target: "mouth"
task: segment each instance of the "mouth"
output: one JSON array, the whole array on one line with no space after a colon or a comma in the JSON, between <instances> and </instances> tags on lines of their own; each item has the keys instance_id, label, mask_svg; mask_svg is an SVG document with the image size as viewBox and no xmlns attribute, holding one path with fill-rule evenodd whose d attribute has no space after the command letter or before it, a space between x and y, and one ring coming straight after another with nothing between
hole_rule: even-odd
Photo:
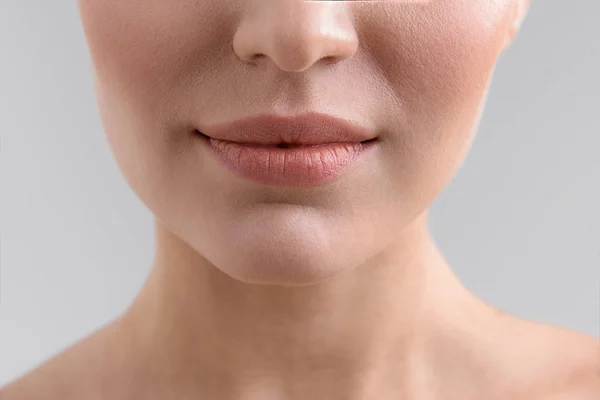
<instances>
[{"instance_id":1,"label":"mouth","mask_svg":"<svg viewBox=\"0 0 600 400\"><path fill-rule=\"evenodd\" d=\"M263 137L263 142L244 142L258 140L255 136L239 136L232 140L218 139L207 135L200 130L196 130L196 136L202 144L205 154L209 155L223 167L238 177L266 185L296 187L317 186L332 182L342 176L354 166L367 159L367 154L374 154L379 146L377 137L362 141L346 138L346 141L336 142L331 132L327 131L318 136L314 135L310 137L310 143L296 143L279 138L274 134L266 141ZM344 140L343 136L337 140ZM327 135L331 138L328 142Z\"/></svg>"},{"instance_id":2,"label":"mouth","mask_svg":"<svg viewBox=\"0 0 600 400\"><path fill-rule=\"evenodd\" d=\"M239 177L264 184L291 186L314 186L332 182L341 177L354 166L367 159L368 154L375 154L378 148L377 129L331 115L310 112L290 117L271 114L263 114L217 125L201 125L194 128L205 150L223 167Z\"/></svg>"},{"instance_id":3,"label":"mouth","mask_svg":"<svg viewBox=\"0 0 600 400\"><path fill-rule=\"evenodd\" d=\"M212 139L221 141L225 142L234 143L238 145L254 147L273 148L295 148L302 147L306 148L339 144L341 142L326 142L315 144L308 145L290 142L282 142L274 144L268 144L250 143L227 141L213 138L196 129L195 131L196 135L208 141ZM377 137L371 139L355 143L369 144L377 141L380 139Z\"/></svg>"}]
</instances>

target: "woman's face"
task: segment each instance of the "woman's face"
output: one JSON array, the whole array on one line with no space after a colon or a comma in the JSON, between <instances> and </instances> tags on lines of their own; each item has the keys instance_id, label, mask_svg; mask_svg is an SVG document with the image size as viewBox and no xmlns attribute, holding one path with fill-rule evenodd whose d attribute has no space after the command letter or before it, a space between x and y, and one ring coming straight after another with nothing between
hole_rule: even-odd
<instances>
[{"instance_id":1,"label":"woman's face","mask_svg":"<svg viewBox=\"0 0 600 400\"><path fill-rule=\"evenodd\" d=\"M374 1L236 0L82 0L78 1L95 69L97 95L104 128L116 159L129 185L164 225L221 271L246 282L296 284L314 283L360 265L392 245L407 226L419 216L450 181L466 155L477 126L497 58L515 33L525 0L396 0ZM222 167L204 146L196 128L261 114L297 115L311 112L331 114L371 128L378 138L375 147L335 181L304 187L263 184L242 178Z\"/></svg>"}]
</instances>

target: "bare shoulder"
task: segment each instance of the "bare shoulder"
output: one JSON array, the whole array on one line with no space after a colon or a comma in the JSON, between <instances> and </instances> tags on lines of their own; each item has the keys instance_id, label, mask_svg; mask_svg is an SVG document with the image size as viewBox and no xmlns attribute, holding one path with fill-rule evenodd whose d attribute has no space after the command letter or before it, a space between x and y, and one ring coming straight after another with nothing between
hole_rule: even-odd
<instances>
[{"instance_id":1,"label":"bare shoulder","mask_svg":"<svg viewBox=\"0 0 600 400\"><path fill-rule=\"evenodd\" d=\"M69 398L68 394L69 388L65 385L67 376L74 376L76 372L74 368L76 363L73 361L77 358L84 358L82 353L85 353L85 340L63 350L44 361L0 390L0 400L26 400L39 398L42 393L50 399Z\"/></svg>"},{"instance_id":2,"label":"bare shoulder","mask_svg":"<svg viewBox=\"0 0 600 400\"><path fill-rule=\"evenodd\" d=\"M555 394L550 393L548 400L553 400L552 394L557 398L554 400L600 400L600 340L594 337L588 336L583 334L567 332L564 344L567 350L572 350L572 359L567 358L565 368L561 370L560 364L562 359L557 360L558 367L557 369L559 373L564 373L565 378L562 386L557 387ZM556 381L560 382L559 377Z\"/></svg>"},{"instance_id":3,"label":"bare shoulder","mask_svg":"<svg viewBox=\"0 0 600 400\"><path fill-rule=\"evenodd\" d=\"M568 329L547 324L530 322L523 322L516 330L522 330L516 356L520 351L523 356L516 358L528 366L532 372L524 374L530 377L533 383L530 398L534 400L600 400L600 339L590 335ZM515 365L517 372L519 367Z\"/></svg>"},{"instance_id":4,"label":"bare shoulder","mask_svg":"<svg viewBox=\"0 0 600 400\"><path fill-rule=\"evenodd\" d=\"M595 368L586 370L582 370L580 374L575 374L562 385L544 392L533 400L596 400L600 399L600 374Z\"/></svg>"},{"instance_id":5,"label":"bare shoulder","mask_svg":"<svg viewBox=\"0 0 600 400\"><path fill-rule=\"evenodd\" d=\"M108 341L115 327L114 322L101 328L51 357L22 376L0 389L0 400L37 400L42 398L48 400L69 400L77 398L82 398L81 393L86 393L85 397L89 399L103 398L105 393L101 393L100 388L105 389L103 382L109 371L114 370L116 357L112 355Z\"/></svg>"}]
</instances>

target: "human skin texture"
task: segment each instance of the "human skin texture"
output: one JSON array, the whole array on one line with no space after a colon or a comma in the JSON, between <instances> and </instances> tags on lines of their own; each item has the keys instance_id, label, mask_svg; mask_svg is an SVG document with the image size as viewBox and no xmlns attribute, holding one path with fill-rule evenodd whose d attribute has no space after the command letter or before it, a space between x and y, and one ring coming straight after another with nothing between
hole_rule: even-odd
<instances>
[{"instance_id":1,"label":"human skin texture","mask_svg":"<svg viewBox=\"0 0 600 400\"><path fill-rule=\"evenodd\" d=\"M458 281L428 231L428 207L456 174L474 138L497 60L516 35L530 3L525 0L476 0L308 2L301 0L82 0L78 1L94 67L99 109L108 141L125 179L156 218L156 255L149 278L131 306L119 318L45 364L0 395L2 399L33 398L42 388L49 399L132 399L182 399L249 400L292 399L515 400L599 398L597 340L586 335L511 317L477 299ZM325 113L353 121L377 133L377 147L338 180L313 187L272 186L243 179L223 168L200 143L197 128L265 113L292 116L309 112Z\"/></svg>"},{"instance_id":2,"label":"human skin texture","mask_svg":"<svg viewBox=\"0 0 600 400\"><path fill-rule=\"evenodd\" d=\"M245 282L282 285L312 284L357 267L383 251L397 245L398 237L429 205L454 175L471 144L497 57L510 38L515 1L369 2L238 1L92 0L79 2L94 63L101 116L111 148L128 183L164 226L223 272ZM200 148L194 129L200 124L210 125L268 112L292 115L314 110L350 119L375 130L380 140L379 149L337 182L308 189L263 186L243 181L225 171Z\"/></svg>"}]
</instances>

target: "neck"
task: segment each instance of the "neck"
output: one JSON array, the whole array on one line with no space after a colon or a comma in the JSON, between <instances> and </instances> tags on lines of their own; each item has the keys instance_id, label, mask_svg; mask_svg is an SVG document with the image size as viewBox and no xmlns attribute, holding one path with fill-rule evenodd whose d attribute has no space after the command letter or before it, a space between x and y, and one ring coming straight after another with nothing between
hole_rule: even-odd
<instances>
[{"instance_id":1,"label":"neck","mask_svg":"<svg viewBox=\"0 0 600 400\"><path fill-rule=\"evenodd\" d=\"M226 275L157 222L156 227L156 258L145 286L124 318L133 322L137 344L150 353L155 365L181 386L200 385L204 390L225 399L242 398L253 390L263 398L300 393L306 398L322 398L326 392L332 398L360 399L383 394L383 388L395 387L414 392L418 374L424 374L433 338L443 337L441 330L457 332L481 305L466 291L452 273L428 233L425 213L379 253L362 265L312 286L290 287L242 283Z\"/></svg>"}]
</instances>

